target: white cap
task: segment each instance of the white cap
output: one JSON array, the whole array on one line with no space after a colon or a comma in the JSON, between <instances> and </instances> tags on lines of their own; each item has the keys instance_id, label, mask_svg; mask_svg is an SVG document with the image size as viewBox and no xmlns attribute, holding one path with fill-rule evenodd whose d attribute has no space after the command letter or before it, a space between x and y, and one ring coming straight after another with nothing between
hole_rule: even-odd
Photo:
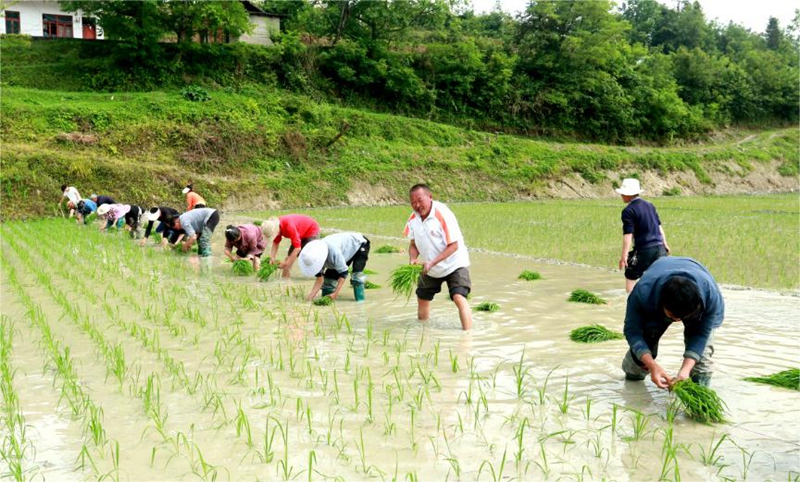
<instances>
[{"instance_id":1,"label":"white cap","mask_svg":"<svg viewBox=\"0 0 800 482\"><path fill-rule=\"evenodd\" d=\"M302 274L309 277L313 277L320 273L328 256L328 245L322 240L313 240L303 247L299 256L298 261Z\"/></svg>"},{"instance_id":2,"label":"white cap","mask_svg":"<svg viewBox=\"0 0 800 482\"><path fill-rule=\"evenodd\" d=\"M108 213L112 205L108 204L101 204L97 209L97 214L98 216L102 216Z\"/></svg>"},{"instance_id":3,"label":"white cap","mask_svg":"<svg viewBox=\"0 0 800 482\"><path fill-rule=\"evenodd\" d=\"M631 178L627 178L623 180L621 187L615 190L619 194L627 196L632 196L637 195L645 191L640 188L640 183L638 179Z\"/></svg>"},{"instance_id":4,"label":"white cap","mask_svg":"<svg viewBox=\"0 0 800 482\"><path fill-rule=\"evenodd\" d=\"M159 208L155 207L157 208L152 208L147 212L146 217L149 221L157 221L160 216L161 216L161 212Z\"/></svg>"},{"instance_id":5,"label":"white cap","mask_svg":"<svg viewBox=\"0 0 800 482\"><path fill-rule=\"evenodd\" d=\"M191 189L189 187L185 187L182 191L183 194L187 194Z\"/></svg>"}]
</instances>

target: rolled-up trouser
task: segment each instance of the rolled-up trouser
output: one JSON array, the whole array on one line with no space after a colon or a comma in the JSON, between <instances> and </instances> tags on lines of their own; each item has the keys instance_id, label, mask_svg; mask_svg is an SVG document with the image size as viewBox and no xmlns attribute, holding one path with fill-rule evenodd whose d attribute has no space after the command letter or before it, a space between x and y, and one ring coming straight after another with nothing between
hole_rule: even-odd
<instances>
[{"instance_id":1,"label":"rolled-up trouser","mask_svg":"<svg viewBox=\"0 0 800 482\"><path fill-rule=\"evenodd\" d=\"M696 383L708 386L713 372L714 336L714 330L712 330L703 354L690 373L691 379ZM644 380L649 372L638 358L637 358L629 348L622 361L622 369L625 373L628 380ZM648 345L654 360L657 356L658 348L658 338L652 342L648 341Z\"/></svg>"}]
</instances>

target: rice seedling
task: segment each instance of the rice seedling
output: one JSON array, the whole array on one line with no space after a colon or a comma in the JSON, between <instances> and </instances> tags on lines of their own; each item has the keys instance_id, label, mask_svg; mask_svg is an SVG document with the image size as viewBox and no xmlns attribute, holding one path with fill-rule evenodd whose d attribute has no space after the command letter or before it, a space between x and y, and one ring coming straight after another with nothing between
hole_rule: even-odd
<instances>
[{"instance_id":1,"label":"rice seedling","mask_svg":"<svg viewBox=\"0 0 800 482\"><path fill-rule=\"evenodd\" d=\"M794 368L763 377L750 377L744 378L744 380L776 386L800 391L800 369Z\"/></svg>"},{"instance_id":2,"label":"rice seedling","mask_svg":"<svg viewBox=\"0 0 800 482\"><path fill-rule=\"evenodd\" d=\"M381 288L381 286L377 284L373 283L369 281L366 281L365 284L364 288L367 289L377 289Z\"/></svg>"},{"instance_id":3,"label":"rice seedling","mask_svg":"<svg viewBox=\"0 0 800 482\"><path fill-rule=\"evenodd\" d=\"M582 289L575 289L571 294L568 301L573 302L577 302L591 304L607 304L606 300L586 290Z\"/></svg>"},{"instance_id":4,"label":"rice seedling","mask_svg":"<svg viewBox=\"0 0 800 482\"><path fill-rule=\"evenodd\" d=\"M278 270L278 264L271 264L268 259L262 263L259 270L256 275L259 280L265 282L269 280Z\"/></svg>"},{"instance_id":5,"label":"rice seedling","mask_svg":"<svg viewBox=\"0 0 800 482\"><path fill-rule=\"evenodd\" d=\"M387 254L398 253L402 251L398 248L394 246L390 245L384 245L379 247L373 251L377 254Z\"/></svg>"},{"instance_id":6,"label":"rice seedling","mask_svg":"<svg viewBox=\"0 0 800 482\"><path fill-rule=\"evenodd\" d=\"M610 330L599 324L593 324L593 325L582 327L575 329L570 332L570 339L573 341L583 343L596 343L604 341L613 340L624 339L624 334Z\"/></svg>"},{"instance_id":7,"label":"rice seedling","mask_svg":"<svg viewBox=\"0 0 800 482\"><path fill-rule=\"evenodd\" d=\"M232 269L233 273L239 276L250 276L254 274L254 269L252 263L248 260L240 259L233 262Z\"/></svg>"},{"instance_id":8,"label":"rice seedling","mask_svg":"<svg viewBox=\"0 0 800 482\"><path fill-rule=\"evenodd\" d=\"M475 310L479 311L490 312L494 312L499 310L500 309L500 305L496 303L492 302L482 302L475 307Z\"/></svg>"},{"instance_id":9,"label":"rice seedling","mask_svg":"<svg viewBox=\"0 0 800 482\"><path fill-rule=\"evenodd\" d=\"M521 280L529 281L538 280L542 278L540 274L540 273L533 271L528 270L524 270L519 274L518 279Z\"/></svg>"},{"instance_id":10,"label":"rice seedling","mask_svg":"<svg viewBox=\"0 0 800 482\"><path fill-rule=\"evenodd\" d=\"M671 387L671 391L677 396L689 417L697 421L708 424L711 423L720 423L725 421L724 414L726 406L713 389L705 386L694 383L691 379L685 379L675 384Z\"/></svg>"},{"instance_id":11,"label":"rice seedling","mask_svg":"<svg viewBox=\"0 0 800 482\"><path fill-rule=\"evenodd\" d=\"M333 304L334 300L328 296L323 296L313 300L312 303L316 306L328 306Z\"/></svg>"},{"instance_id":12,"label":"rice seedling","mask_svg":"<svg viewBox=\"0 0 800 482\"><path fill-rule=\"evenodd\" d=\"M403 265L393 270L390 276L390 284L394 293L405 296L407 300L410 298L414 288L417 284L423 269L423 266L419 264L410 264L406 265Z\"/></svg>"}]
</instances>

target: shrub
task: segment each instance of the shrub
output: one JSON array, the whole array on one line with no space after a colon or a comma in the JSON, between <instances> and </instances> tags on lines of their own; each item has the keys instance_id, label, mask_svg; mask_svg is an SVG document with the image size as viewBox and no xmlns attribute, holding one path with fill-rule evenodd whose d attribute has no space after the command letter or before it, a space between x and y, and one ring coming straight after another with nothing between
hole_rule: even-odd
<instances>
[{"instance_id":1,"label":"shrub","mask_svg":"<svg viewBox=\"0 0 800 482\"><path fill-rule=\"evenodd\" d=\"M194 102L205 102L211 100L211 97L207 90L201 87L192 85L183 88L180 92L184 99Z\"/></svg>"}]
</instances>

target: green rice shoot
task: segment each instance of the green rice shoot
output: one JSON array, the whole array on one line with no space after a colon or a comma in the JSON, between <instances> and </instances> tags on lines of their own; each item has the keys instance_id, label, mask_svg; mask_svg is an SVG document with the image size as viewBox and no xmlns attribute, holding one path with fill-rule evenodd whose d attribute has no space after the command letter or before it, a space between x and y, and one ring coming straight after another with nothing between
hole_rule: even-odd
<instances>
[{"instance_id":1,"label":"green rice shoot","mask_svg":"<svg viewBox=\"0 0 800 482\"><path fill-rule=\"evenodd\" d=\"M606 300L586 290L582 289L575 289L571 294L568 301L572 302L576 302L592 304L607 304Z\"/></svg>"},{"instance_id":2,"label":"green rice shoot","mask_svg":"<svg viewBox=\"0 0 800 482\"><path fill-rule=\"evenodd\" d=\"M366 275L374 275L378 274L378 273L372 270L368 269L364 269L363 272Z\"/></svg>"},{"instance_id":3,"label":"green rice shoot","mask_svg":"<svg viewBox=\"0 0 800 482\"><path fill-rule=\"evenodd\" d=\"M583 343L595 343L612 340L624 339L624 334L610 330L599 324L594 324L575 329L570 332L570 339L573 341Z\"/></svg>"},{"instance_id":4,"label":"green rice shoot","mask_svg":"<svg viewBox=\"0 0 800 482\"><path fill-rule=\"evenodd\" d=\"M492 302L488 302L484 301L486 302L482 302L475 307L475 310L479 311L490 312L494 312L500 310L500 305L496 303Z\"/></svg>"},{"instance_id":5,"label":"green rice shoot","mask_svg":"<svg viewBox=\"0 0 800 482\"><path fill-rule=\"evenodd\" d=\"M419 264L406 264L408 265L403 265L393 270L390 276L390 282L393 292L399 295L403 295L408 299L411 295L418 281L423 269L423 265Z\"/></svg>"},{"instance_id":6,"label":"green rice shoot","mask_svg":"<svg viewBox=\"0 0 800 482\"><path fill-rule=\"evenodd\" d=\"M278 264L271 264L267 258L266 262L262 262L261 266L256 276L261 281L268 281L278 270Z\"/></svg>"},{"instance_id":7,"label":"green rice shoot","mask_svg":"<svg viewBox=\"0 0 800 482\"><path fill-rule=\"evenodd\" d=\"M381 286L377 284L373 283L369 281L366 281L364 287L364 288L368 290L371 289L377 289L381 288Z\"/></svg>"},{"instance_id":8,"label":"green rice shoot","mask_svg":"<svg viewBox=\"0 0 800 482\"><path fill-rule=\"evenodd\" d=\"M725 403L721 400L714 390L708 387L694 383L691 379L685 379L672 386L671 390L677 397L681 405L684 409L687 415L694 420L707 424L725 422L724 415L726 407Z\"/></svg>"},{"instance_id":9,"label":"green rice shoot","mask_svg":"<svg viewBox=\"0 0 800 482\"><path fill-rule=\"evenodd\" d=\"M333 304L334 300L328 296L322 296L322 297L314 299L312 303L317 306L328 306L332 304Z\"/></svg>"},{"instance_id":10,"label":"green rice shoot","mask_svg":"<svg viewBox=\"0 0 800 482\"><path fill-rule=\"evenodd\" d=\"M233 273L239 276L249 276L254 274L254 269L251 261L242 259L234 261L232 268Z\"/></svg>"},{"instance_id":11,"label":"green rice shoot","mask_svg":"<svg viewBox=\"0 0 800 482\"><path fill-rule=\"evenodd\" d=\"M542 278L540 274L540 273L534 271L526 270L525 270L518 275L518 279L528 281L538 280Z\"/></svg>"},{"instance_id":12,"label":"green rice shoot","mask_svg":"<svg viewBox=\"0 0 800 482\"><path fill-rule=\"evenodd\" d=\"M375 253L380 254L388 254L397 253L401 252L400 249L394 246L390 245L385 245L378 247L375 251Z\"/></svg>"},{"instance_id":13,"label":"green rice shoot","mask_svg":"<svg viewBox=\"0 0 800 482\"><path fill-rule=\"evenodd\" d=\"M800 391L800 369L795 368L776 373L765 377L750 377L744 378L744 380L771 385L784 388Z\"/></svg>"}]
</instances>

